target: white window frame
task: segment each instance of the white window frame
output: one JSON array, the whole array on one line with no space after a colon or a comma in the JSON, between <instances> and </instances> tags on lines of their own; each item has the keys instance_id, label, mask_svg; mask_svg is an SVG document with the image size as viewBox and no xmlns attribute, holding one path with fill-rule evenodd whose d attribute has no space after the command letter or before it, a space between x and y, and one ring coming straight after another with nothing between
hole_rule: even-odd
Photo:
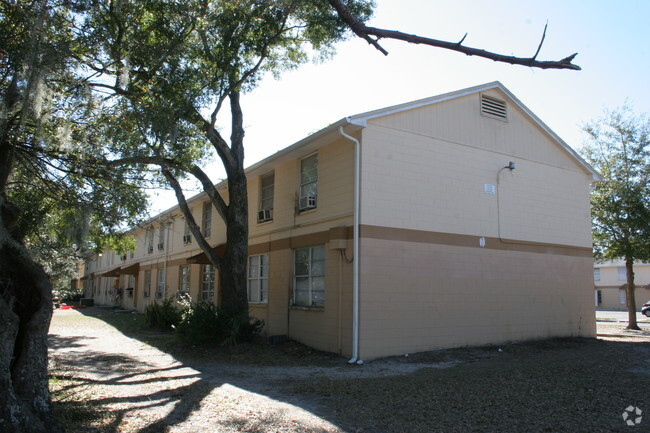
<instances>
[{"instance_id":1,"label":"white window frame","mask_svg":"<svg viewBox=\"0 0 650 433\"><path fill-rule=\"evenodd\" d=\"M293 305L297 306L323 308L325 307L325 277L326 255L325 245L318 245L309 247L294 249L294 273L293 296ZM308 269L306 274L299 274L298 265L297 261L300 252L308 250ZM297 294L298 290L299 280L307 281L308 302L304 303L299 303ZM322 302L315 301L314 296L314 287L316 279L322 279ZM315 265L314 254L317 249L321 251L322 258L322 274L315 273Z\"/></svg>"},{"instance_id":2,"label":"white window frame","mask_svg":"<svg viewBox=\"0 0 650 433\"><path fill-rule=\"evenodd\" d=\"M600 281L600 268L594 268L594 281Z\"/></svg>"},{"instance_id":3,"label":"white window frame","mask_svg":"<svg viewBox=\"0 0 650 433\"><path fill-rule=\"evenodd\" d=\"M214 267L210 264L202 264L201 267L201 273L200 271L201 279L201 293L200 291L202 301L210 302L214 301L215 293L215 271Z\"/></svg>"},{"instance_id":4,"label":"white window frame","mask_svg":"<svg viewBox=\"0 0 650 433\"><path fill-rule=\"evenodd\" d=\"M618 281L627 281L627 272L625 267L618 267L617 269L617 273Z\"/></svg>"},{"instance_id":5,"label":"white window frame","mask_svg":"<svg viewBox=\"0 0 650 433\"><path fill-rule=\"evenodd\" d=\"M254 304L264 304L268 303L269 268L269 254L265 254L253 255L248 257L247 266L247 280L248 302Z\"/></svg>"},{"instance_id":6,"label":"white window frame","mask_svg":"<svg viewBox=\"0 0 650 433\"><path fill-rule=\"evenodd\" d=\"M179 287L178 291L182 293L189 293L190 289L191 273L191 269L190 265L180 265L179 268Z\"/></svg>"},{"instance_id":7,"label":"white window frame","mask_svg":"<svg viewBox=\"0 0 650 433\"><path fill-rule=\"evenodd\" d=\"M300 175L299 182L300 184L299 203L311 196L316 197L316 206L317 208L318 184L318 153L314 153L300 160ZM306 162L314 159L315 170L315 174L314 178L305 179L304 173L305 169ZM315 185L312 191L309 192L311 185Z\"/></svg>"},{"instance_id":8,"label":"white window frame","mask_svg":"<svg viewBox=\"0 0 650 433\"><path fill-rule=\"evenodd\" d=\"M208 201L203 203L202 216L202 230L204 238L209 238L211 235L211 230L212 208L212 202Z\"/></svg>"}]
</instances>

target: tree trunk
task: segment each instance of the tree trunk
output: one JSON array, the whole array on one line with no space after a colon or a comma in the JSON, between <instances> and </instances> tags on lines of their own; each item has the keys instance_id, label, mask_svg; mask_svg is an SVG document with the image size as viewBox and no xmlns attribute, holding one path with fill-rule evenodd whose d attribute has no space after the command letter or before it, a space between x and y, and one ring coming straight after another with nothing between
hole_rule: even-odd
<instances>
[{"instance_id":1,"label":"tree trunk","mask_svg":"<svg viewBox=\"0 0 650 433\"><path fill-rule=\"evenodd\" d=\"M230 202L228 208L226 228L227 232L226 251L219 270L221 293L221 304L224 309L244 318L248 314L247 283L246 270L248 251L248 218L247 185L246 177L242 166L238 173L232 173L228 178Z\"/></svg>"},{"instance_id":2,"label":"tree trunk","mask_svg":"<svg viewBox=\"0 0 650 433\"><path fill-rule=\"evenodd\" d=\"M628 257L625 262L626 268L627 279L626 296L626 301L628 312L628 324L626 328L634 330L640 330L636 318L636 311L635 288L634 278L633 263L633 259Z\"/></svg>"},{"instance_id":3,"label":"tree trunk","mask_svg":"<svg viewBox=\"0 0 650 433\"><path fill-rule=\"evenodd\" d=\"M52 294L49 279L41 267L33 262L24 246L14 239L11 233L16 219L17 211L0 194L0 207L2 214L0 221L0 335L1 339L0 347L0 432L46 432L50 433L63 431L57 421L52 409L48 386L47 357L47 335L52 314Z\"/></svg>"}]
</instances>

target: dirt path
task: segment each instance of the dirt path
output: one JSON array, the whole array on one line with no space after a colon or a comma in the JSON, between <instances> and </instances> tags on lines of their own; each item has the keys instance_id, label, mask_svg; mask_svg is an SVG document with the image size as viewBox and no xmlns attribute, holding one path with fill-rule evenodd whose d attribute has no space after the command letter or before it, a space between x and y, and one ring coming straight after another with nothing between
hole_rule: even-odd
<instances>
[{"instance_id":1,"label":"dirt path","mask_svg":"<svg viewBox=\"0 0 650 433\"><path fill-rule=\"evenodd\" d=\"M62 310L55 313L50 332L50 353L55 369L93 385L91 398L102 403L109 412L115 415L108 424L100 425L102 431L133 432L198 432L283 431L336 432L343 430L305 409L284 401L274 388L274 384L283 372L253 371L250 366L241 368L213 365L187 366L160 350L124 335L103 321L72 310ZM311 373L307 371L295 372L301 375Z\"/></svg>"},{"instance_id":2,"label":"dirt path","mask_svg":"<svg viewBox=\"0 0 650 433\"><path fill-rule=\"evenodd\" d=\"M348 365L343 358L328 366L269 366L221 364L206 361L183 364L172 356L142 342L126 336L105 322L91 316L101 314L101 309L87 309L82 313L72 310L56 310L50 330L50 357L53 369L65 377L74 377L79 390L79 381L87 383L90 394L87 398L104 407L110 416L104 420L98 420L92 431L127 432L343 432L345 427L335 425L326 419L336 418L336 414L329 412L315 401L308 401L303 397L297 397L290 391L291 385L325 377L335 379L342 378L379 377L414 372L423 366L444 368L456 362L446 362L419 364L415 362L404 363L388 360L358 367Z\"/></svg>"}]
</instances>

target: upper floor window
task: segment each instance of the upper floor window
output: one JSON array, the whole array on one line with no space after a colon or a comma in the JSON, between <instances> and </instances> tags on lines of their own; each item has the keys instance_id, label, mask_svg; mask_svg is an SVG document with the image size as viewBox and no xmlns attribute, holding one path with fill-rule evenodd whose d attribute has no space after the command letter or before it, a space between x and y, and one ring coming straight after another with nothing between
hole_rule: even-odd
<instances>
[{"instance_id":1,"label":"upper floor window","mask_svg":"<svg viewBox=\"0 0 650 433\"><path fill-rule=\"evenodd\" d=\"M306 306L324 307L325 297L325 249L324 245L295 249L295 262L294 305Z\"/></svg>"},{"instance_id":2,"label":"upper floor window","mask_svg":"<svg viewBox=\"0 0 650 433\"><path fill-rule=\"evenodd\" d=\"M186 244L190 243L192 240L190 229L187 220L184 221L184 226L183 243Z\"/></svg>"},{"instance_id":3,"label":"upper floor window","mask_svg":"<svg viewBox=\"0 0 650 433\"><path fill-rule=\"evenodd\" d=\"M185 293L189 292L190 286L190 265L183 265L179 267L179 292L185 292Z\"/></svg>"},{"instance_id":4,"label":"upper floor window","mask_svg":"<svg viewBox=\"0 0 650 433\"><path fill-rule=\"evenodd\" d=\"M269 254L262 254L248 257L248 299L250 303L264 303L268 302L268 283L269 261Z\"/></svg>"},{"instance_id":5,"label":"upper floor window","mask_svg":"<svg viewBox=\"0 0 650 433\"><path fill-rule=\"evenodd\" d=\"M164 250L165 246L165 223L161 223L161 224L158 231L159 231L159 241L157 246L159 251L160 250Z\"/></svg>"},{"instance_id":6,"label":"upper floor window","mask_svg":"<svg viewBox=\"0 0 650 433\"><path fill-rule=\"evenodd\" d=\"M318 154L314 154L301 160L300 175L300 186L299 209L301 211L316 208L317 204L317 191L318 171L317 167L318 161Z\"/></svg>"},{"instance_id":7,"label":"upper floor window","mask_svg":"<svg viewBox=\"0 0 650 433\"><path fill-rule=\"evenodd\" d=\"M153 227L149 227L146 231L145 236L145 243L147 248L147 252L150 253L154 252L153 251L154 237Z\"/></svg>"},{"instance_id":8,"label":"upper floor window","mask_svg":"<svg viewBox=\"0 0 650 433\"><path fill-rule=\"evenodd\" d=\"M208 201L208 202L203 203L202 222L202 226L203 234L206 238L211 236L211 229L212 207L212 203Z\"/></svg>"},{"instance_id":9,"label":"upper floor window","mask_svg":"<svg viewBox=\"0 0 650 433\"><path fill-rule=\"evenodd\" d=\"M627 279L627 275L626 268L624 267L619 267L617 268L618 274L618 280L621 281L626 281Z\"/></svg>"},{"instance_id":10,"label":"upper floor window","mask_svg":"<svg viewBox=\"0 0 650 433\"><path fill-rule=\"evenodd\" d=\"M260 177L260 205L258 215L258 222L268 221L272 220L273 201L274 195L274 171Z\"/></svg>"},{"instance_id":11,"label":"upper floor window","mask_svg":"<svg viewBox=\"0 0 650 433\"><path fill-rule=\"evenodd\" d=\"M600 281L600 268L595 268L594 271L594 281Z\"/></svg>"}]
</instances>

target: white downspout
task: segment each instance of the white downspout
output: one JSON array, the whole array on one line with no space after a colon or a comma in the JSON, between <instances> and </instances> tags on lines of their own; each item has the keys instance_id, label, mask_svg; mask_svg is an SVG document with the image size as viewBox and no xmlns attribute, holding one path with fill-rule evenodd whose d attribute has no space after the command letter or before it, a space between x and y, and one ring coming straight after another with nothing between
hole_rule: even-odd
<instances>
[{"instance_id":1,"label":"white downspout","mask_svg":"<svg viewBox=\"0 0 650 433\"><path fill-rule=\"evenodd\" d=\"M354 186L353 225L353 321L352 326L353 345L352 358L347 362L351 364L363 364L363 362L359 357L359 260L359 227L360 205L360 142L355 138L345 133L341 125L338 130L342 136L355 144Z\"/></svg>"}]
</instances>

